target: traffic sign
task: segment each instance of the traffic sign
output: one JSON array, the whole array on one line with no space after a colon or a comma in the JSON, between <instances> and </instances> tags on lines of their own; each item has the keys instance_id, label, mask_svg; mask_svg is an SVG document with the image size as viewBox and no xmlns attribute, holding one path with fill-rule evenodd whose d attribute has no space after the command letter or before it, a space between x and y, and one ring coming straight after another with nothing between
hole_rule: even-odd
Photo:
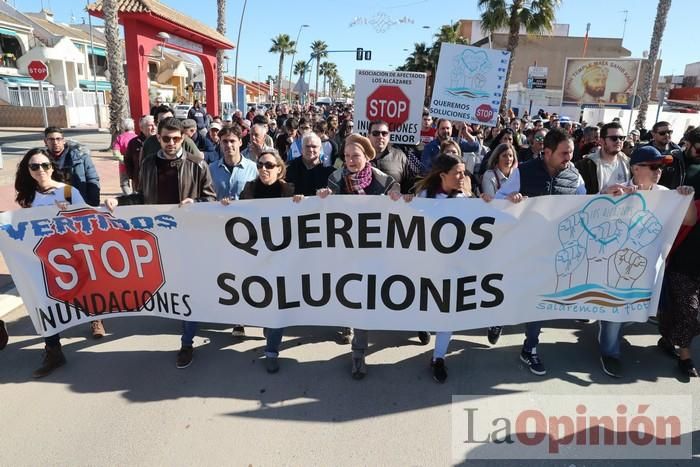
<instances>
[{"instance_id":1,"label":"traffic sign","mask_svg":"<svg viewBox=\"0 0 700 467\"><path fill-rule=\"evenodd\" d=\"M203 90L203 83L199 81L195 81L197 82L193 82L193 91L196 92L202 92Z\"/></svg>"},{"instance_id":2,"label":"traffic sign","mask_svg":"<svg viewBox=\"0 0 700 467\"><path fill-rule=\"evenodd\" d=\"M380 86L368 96L366 110L368 120L382 120L388 123L393 127L397 127L403 124L409 118L410 104L410 100L398 86Z\"/></svg>"},{"instance_id":3,"label":"traffic sign","mask_svg":"<svg viewBox=\"0 0 700 467\"><path fill-rule=\"evenodd\" d=\"M45 80L48 76L48 68L46 64L42 61L38 60L33 60L28 65L28 73L34 80L41 81Z\"/></svg>"}]
</instances>

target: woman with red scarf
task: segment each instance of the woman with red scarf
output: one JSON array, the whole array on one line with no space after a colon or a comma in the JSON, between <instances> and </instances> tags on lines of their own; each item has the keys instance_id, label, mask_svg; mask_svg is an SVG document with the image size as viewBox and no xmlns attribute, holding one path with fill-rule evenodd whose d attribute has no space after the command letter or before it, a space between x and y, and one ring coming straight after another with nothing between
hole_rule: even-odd
<instances>
[{"instance_id":1,"label":"woman with red scarf","mask_svg":"<svg viewBox=\"0 0 700 467\"><path fill-rule=\"evenodd\" d=\"M371 166L370 162L376 154L369 139L358 134L351 134L345 139L344 150L344 165L329 176L327 188L320 189L316 192L322 199L330 194L383 195L390 195L395 201L401 197L399 184L390 176ZM366 374L365 354L368 346L368 330L354 329L352 341L352 376L356 379L362 379Z\"/></svg>"}]
</instances>

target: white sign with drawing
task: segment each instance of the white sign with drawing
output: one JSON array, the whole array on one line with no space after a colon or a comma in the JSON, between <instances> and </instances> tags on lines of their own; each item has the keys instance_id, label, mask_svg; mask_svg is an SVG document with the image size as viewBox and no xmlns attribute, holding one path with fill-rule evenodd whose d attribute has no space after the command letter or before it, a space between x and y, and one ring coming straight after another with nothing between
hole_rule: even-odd
<instances>
[{"instance_id":1,"label":"white sign with drawing","mask_svg":"<svg viewBox=\"0 0 700 467\"><path fill-rule=\"evenodd\" d=\"M510 55L507 51L453 44L443 43L440 52L435 83L430 105L430 112L432 116L491 126L496 126L499 106L504 86Z\"/></svg>"}]
</instances>

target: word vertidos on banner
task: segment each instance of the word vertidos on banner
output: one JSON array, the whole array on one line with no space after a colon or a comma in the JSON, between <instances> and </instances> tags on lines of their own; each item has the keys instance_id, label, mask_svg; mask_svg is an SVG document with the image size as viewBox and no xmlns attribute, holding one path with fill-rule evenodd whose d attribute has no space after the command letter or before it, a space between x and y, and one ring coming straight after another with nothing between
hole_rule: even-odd
<instances>
[{"instance_id":1,"label":"word vertidos on banner","mask_svg":"<svg viewBox=\"0 0 700 467\"><path fill-rule=\"evenodd\" d=\"M274 252L290 247L293 238L297 240L299 249L328 248L364 249L401 248L406 249L413 248L419 251L426 251L429 244L436 253L451 254L457 252L468 242L467 249L472 250L482 250L490 244L493 238L493 233L483 227L495 224L495 218L486 216L476 218L469 226L459 218L451 216L442 217L435 220L429 230L426 224L426 218L422 216L412 216L407 227L400 215L378 212L358 213L356 219L345 213L335 212L324 213L325 236L322 236L321 227L322 215L318 213L297 216L294 223L291 216L283 216L276 220L282 231L282 237L276 244L273 238L273 227L270 217L261 217L259 226L245 217L235 217L228 220L225 225L225 234L231 245L254 256L258 255L260 247L264 246L268 250ZM443 231L451 231L455 235L448 240L442 237ZM474 237L468 240L468 230ZM379 236L386 231L385 237L380 240ZM259 241L261 237L263 241L261 246Z\"/></svg>"}]
</instances>

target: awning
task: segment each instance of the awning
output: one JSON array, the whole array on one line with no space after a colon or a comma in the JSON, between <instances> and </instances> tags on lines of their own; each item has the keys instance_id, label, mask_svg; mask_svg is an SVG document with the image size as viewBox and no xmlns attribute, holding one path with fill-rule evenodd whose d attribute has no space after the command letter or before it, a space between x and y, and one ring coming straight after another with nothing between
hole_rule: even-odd
<instances>
[{"instance_id":1,"label":"awning","mask_svg":"<svg viewBox=\"0 0 700 467\"><path fill-rule=\"evenodd\" d=\"M13 36L17 36L16 32L12 30L1 27L0 28L0 34L2 35Z\"/></svg>"},{"instance_id":2,"label":"awning","mask_svg":"<svg viewBox=\"0 0 700 467\"><path fill-rule=\"evenodd\" d=\"M91 91L95 91L95 81L91 80L79 80L79 86L84 89ZM102 81L98 80L96 83L96 87L97 91L110 91L112 90L110 81Z\"/></svg>"},{"instance_id":3,"label":"awning","mask_svg":"<svg viewBox=\"0 0 700 467\"><path fill-rule=\"evenodd\" d=\"M107 57L106 56L106 50L105 48L97 47L87 46L87 51L89 55L91 53L97 56Z\"/></svg>"},{"instance_id":4,"label":"awning","mask_svg":"<svg viewBox=\"0 0 700 467\"><path fill-rule=\"evenodd\" d=\"M16 86L24 86L37 87L39 86L39 82L30 77L23 76L5 75L0 75L0 80L1 80L8 84ZM48 88L54 86L50 83L44 80L43 86Z\"/></svg>"}]
</instances>

